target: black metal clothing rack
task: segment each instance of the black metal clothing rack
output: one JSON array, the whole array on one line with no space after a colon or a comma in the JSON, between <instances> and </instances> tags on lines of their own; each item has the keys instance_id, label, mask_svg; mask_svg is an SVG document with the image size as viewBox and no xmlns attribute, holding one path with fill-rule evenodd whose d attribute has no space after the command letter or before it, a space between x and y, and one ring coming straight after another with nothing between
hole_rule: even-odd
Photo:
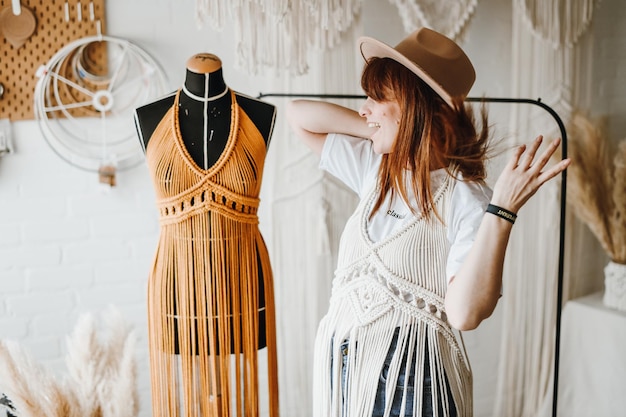
<instances>
[{"instance_id":1,"label":"black metal clothing rack","mask_svg":"<svg viewBox=\"0 0 626 417\"><path fill-rule=\"evenodd\" d=\"M556 318L555 329L555 347L552 417L557 417L557 406L559 374L560 346L561 318L563 295L564 253L565 231L566 199L566 169L561 174L560 219L558 269L557 282ZM472 102L486 102L501 103L528 104L535 105L543 109L551 115L557 124L560 131L562 156L563 159L567 158L567 133L563 121L554 109L542 102L540 98L536 99L516 98L468 97L465 101ZM333 99L364 99L367 97L363 95L327 94L269 93L261 93L256 97L260 99L267 97L291 97L310 98Z\"/></svg>"}]
</instances>

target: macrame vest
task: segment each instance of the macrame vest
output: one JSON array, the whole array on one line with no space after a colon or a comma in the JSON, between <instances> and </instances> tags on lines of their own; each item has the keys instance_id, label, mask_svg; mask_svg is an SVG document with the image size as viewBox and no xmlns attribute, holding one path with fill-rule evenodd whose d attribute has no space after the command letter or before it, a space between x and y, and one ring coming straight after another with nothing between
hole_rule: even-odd
<instances>
[{"instance_id":1,"label":"macrame vest","mask_svg":"<svg viewBox=\"0 0 626 417\"><path fill-rule=\"evenodd\" d=\"M367 220L377 194L375 186L368 197L361 200L355 212L346 224L340 243L338 262L329 309L318 330L315 349L314 378L314 417L331 416L336 417L371 416L383 364L394 339L394 333L398 335L396 348L387 375L385 416L389 416L392 399L398 380L402 358L415 358L415 391L413 407L417 416L422 408L423 371L426 351L429 357L433 404L443 403L444 417L449 415L449 395L443 378L447 378L458 416L472 416L472 378L465 352L447 321L444 306L444 299L447 283L445 268L450 245L446 235L446 227L434 217L428 221L419 216L403 229L378 242L371 242L367 232ZM449 177L434 193L434 204L442 218L446 218L454 180ZM342 345L348 341L348 361L342 365ZM412 361L405 361L407 368ZM403 404L407 401L403 394Z\"/></svg>"},{"instance_id":2,"label":"macrame vest","mask_svg":"<svg viewBox=\"0 0 626 417\"><path fill-rule=\"evenodd\" d=\"M181 138L178 120L178 93L174 104L161 121L150 139L146 153L147 163L154 183L161 230L148 288L149 337L153 415L161 417L177 416L186 417L228 416L251 417L259 415L259 385L268 393L269 416L278 416L278 397L272 272L266 247L259 230L257 212L266 146L264 139L254 124L236 102L235 94L231 91L232 103L230 134L226 147L217 162L206 171L198 167L188 153ZM267 346L267 380L259 380L259 343ZM265 326L259 326L259 318L266 321Z\"/></svg>"}]
</instances>

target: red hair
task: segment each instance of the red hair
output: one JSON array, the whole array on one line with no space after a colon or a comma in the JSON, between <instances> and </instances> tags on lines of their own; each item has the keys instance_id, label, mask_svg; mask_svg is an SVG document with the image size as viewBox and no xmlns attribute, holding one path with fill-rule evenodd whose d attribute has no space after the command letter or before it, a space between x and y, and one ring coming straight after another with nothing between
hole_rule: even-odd
<instances>
[{"instance_id":1,"label":"red hair","mask_svg":"<svg viewBox=\"0 0 626 417\"><path fill-rule=\"evenodd\" d=\"M486 176L486 162L489 137L487 114L484 104L481 108L481 131L477 132L473 110L470 106L464 104L462 98L455 99L455 108L451 107L423 81L406 67L392 59L375 57L368 60L362 73L361 86L367 96L378 102L394 101L398 102L402 116L400 120L398 135L390 154L383 155L379 173L380 193L372 211L372 215L381 207L387 193L399 193L405 201L409 201L403 173L408 169L412 173L411 186L419 207L410 207L413 213L421 212L426 219L430 219L433 212L436 217L442 220L434 208L432 191L430 187L430 171L444 167L450 176L460 172L465 181L483 182Z\"/></svg>"}]
</instances>

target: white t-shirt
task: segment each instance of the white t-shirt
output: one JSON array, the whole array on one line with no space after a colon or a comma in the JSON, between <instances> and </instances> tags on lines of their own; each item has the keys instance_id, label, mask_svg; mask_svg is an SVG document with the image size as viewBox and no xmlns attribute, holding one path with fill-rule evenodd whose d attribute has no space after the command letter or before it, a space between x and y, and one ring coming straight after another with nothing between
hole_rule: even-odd
<instances>
[{"instance_id":1,"label":"white t-shirt","mask_svg":"<svg viewBox=\"0 0 626 417\"><path fill-rule=\"evenodd\" d=\"M455 275L472 245L476 233L492 195L492 191L488 186L472 182L464 182L460 176L455 184L451 199L451 209L445 222L448 227L446 235L451 245L446 267L448 281ZM371 190L377 180L378 169L383 156L373 152L370 140L339 134L329 134L324 145L319 166L342 181L362 198ZM392 198L388 194L382 206L368 222L368 233L371 240L376 242L402 228L412 220L413 216L406 202L399 195ZM431 189L436 190L447 174L444 169L431 172ZM415 197L411 195L409 203L417 209ZM410 185L406 191L411 190Z\"/></svg>"}]
</instances>

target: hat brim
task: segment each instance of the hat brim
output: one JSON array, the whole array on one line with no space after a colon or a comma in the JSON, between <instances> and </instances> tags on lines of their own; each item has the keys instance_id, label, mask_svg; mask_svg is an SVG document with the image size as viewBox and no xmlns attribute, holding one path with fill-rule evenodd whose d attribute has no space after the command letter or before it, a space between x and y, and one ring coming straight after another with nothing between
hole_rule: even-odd
<instances>
[{"instance_id":1,"label":"hat brim","mask_svg":"<svg viewBox=\"0 0 626 417\"><path fill-rule=\"evenodd\" d=\"M450 106L454 108L453 99L440 84L431 77L418 65L389 45L374 38L364 36L358 38L359 47L361 54L366 61L373 57L386 58L392 59L403 65L414 73L435 91Z\"/></svg>"}]
</instances>

